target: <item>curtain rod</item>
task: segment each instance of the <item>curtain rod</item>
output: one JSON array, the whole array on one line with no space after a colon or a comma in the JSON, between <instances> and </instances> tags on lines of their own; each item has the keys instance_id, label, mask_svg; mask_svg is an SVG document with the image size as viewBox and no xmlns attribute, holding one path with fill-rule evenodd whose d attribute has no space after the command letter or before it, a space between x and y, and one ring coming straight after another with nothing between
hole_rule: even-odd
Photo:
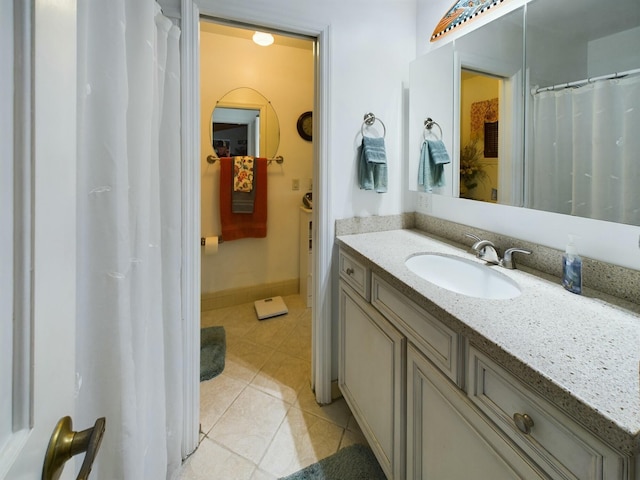
<instances>
[{"instance_id":1,"label":"curtain rod","mask_svg":"<svg viewBox=\"0 0 640 480\"><path fill-rule=\"evenodd\" d=\"M545 87L536 87L531 90L532 95L548 91L559 90L567 88L576 88L592 83L603 80L619 78L640 73L640 68L634 69L596 77L592 77L581 80Z\"/></svg>"}]
</instances>

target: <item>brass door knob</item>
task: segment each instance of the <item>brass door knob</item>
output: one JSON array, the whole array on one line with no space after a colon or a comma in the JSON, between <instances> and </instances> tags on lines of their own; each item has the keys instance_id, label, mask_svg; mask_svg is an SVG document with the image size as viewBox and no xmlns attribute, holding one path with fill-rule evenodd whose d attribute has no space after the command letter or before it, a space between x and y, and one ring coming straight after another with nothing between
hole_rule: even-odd
<instances>
[{"instance_id":1,"label":"brass door knob","mask_svg":"<svg viewBox=\"0 0 640 480\"><path fill-rule=\"evenodd\" d=\"M73 432L71 417L67 416L60 419L53 432L46 452L42 475L42 480L58 480L62 473L65 462L79 453L86 452L77 480L87 480L101 443L106 423L104 416L96 420L94 427L80 432Z\"/></svg>"}]
</instances>

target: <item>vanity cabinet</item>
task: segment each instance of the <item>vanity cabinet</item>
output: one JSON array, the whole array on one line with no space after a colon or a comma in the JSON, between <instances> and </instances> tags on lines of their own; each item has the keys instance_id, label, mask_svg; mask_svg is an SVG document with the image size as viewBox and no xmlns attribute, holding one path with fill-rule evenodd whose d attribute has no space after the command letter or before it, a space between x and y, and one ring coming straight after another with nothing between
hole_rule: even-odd
<instances>
[{"instance_id":1,"label":"vanity cabinet","mask_svg":"<svg viewBox=\"0 0 640 480\"><path fill-rule=\"evenodd\" d=\"M340 314L339 331L339 387L352 412L369 443L387 477L400 480L404 478L404 423L405 359L406 339L396 329L354 290L345 281L341 281L339 303Z\"/></svg>"},{"instance_id":2,"label":"vanity cabinet","mask_svg":"<svg viewBox=\"0 0 640 480\"><path fill-rule=\"evenodd\" d=\"M614 449L520 379L507 371L474 344L432 315L378 275L369 271L366 264L341 250L339 257L340 284L339 311L339 387L389 479L430 480L480 479L638 480L631 458Z\"/></svg>"},{"instance_id":3,"label":"vanity cabinet","mask_svg":"<svg viewBox=\"0 0 640 480\"><path fill-rule=\"evenodd\" d=\"M413 345L409 345L407 356L407 479L452 479L482 479L491 480L542 479L547 478L501 431L473 407L463 392L445 378Z\"/></svg>"}]
</instances>

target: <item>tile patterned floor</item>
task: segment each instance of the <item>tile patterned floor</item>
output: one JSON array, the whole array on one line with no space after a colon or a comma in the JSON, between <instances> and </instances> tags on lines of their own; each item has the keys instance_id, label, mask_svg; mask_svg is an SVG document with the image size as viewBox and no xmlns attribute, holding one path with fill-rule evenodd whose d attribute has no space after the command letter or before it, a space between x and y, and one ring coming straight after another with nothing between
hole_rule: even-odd
<instances>
[{"instance_id":1,"label":"tile patterned floor","mask_svg":"<svg viewBox=\"0 0 640 480\"><path fill-rule=\"evenodd\" d=\"M226 329L227 351L224 371L220 376L200 384L201 440L199 447L183 464L179 480L273 480L290 474L334 453L345 446L366 442L343 398L325 406L318 406L309 385L311 349L311 313L299 295L283 297L289 310L287 315L258 321L252 303L202 313L201 326L223 325Z\"/></svg>"}]
</instances>

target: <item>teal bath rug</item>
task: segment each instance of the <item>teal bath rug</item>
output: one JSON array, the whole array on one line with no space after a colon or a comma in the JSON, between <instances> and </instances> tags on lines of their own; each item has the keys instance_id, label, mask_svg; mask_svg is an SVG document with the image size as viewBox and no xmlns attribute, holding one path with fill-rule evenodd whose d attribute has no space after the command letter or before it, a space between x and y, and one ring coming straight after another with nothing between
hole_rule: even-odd
<instances>
[{"instance_id":1,"label":"teal bath rug","mask_svg":"<svg viewBox=\"0 0 640 480\"><path fill-rule=\"evenodd\" d=\"M220 374L224 369L225 364L226 342L226 337L224 327L220 326L216 326L201 329L200 375L200 381L210 380Z\"/></svg>"},{"instance_id":2,"label":"teal bath rug","mask_svg":"<svg viewBox=\"0 0 640 480\"><path fill-rule=\"evenodd\" d=\"M387 480L373 453L369 447L363 445L355 444L348 447L343 448L333 455L324 459L280 480Z\"/></svg>"}]
</instances>

